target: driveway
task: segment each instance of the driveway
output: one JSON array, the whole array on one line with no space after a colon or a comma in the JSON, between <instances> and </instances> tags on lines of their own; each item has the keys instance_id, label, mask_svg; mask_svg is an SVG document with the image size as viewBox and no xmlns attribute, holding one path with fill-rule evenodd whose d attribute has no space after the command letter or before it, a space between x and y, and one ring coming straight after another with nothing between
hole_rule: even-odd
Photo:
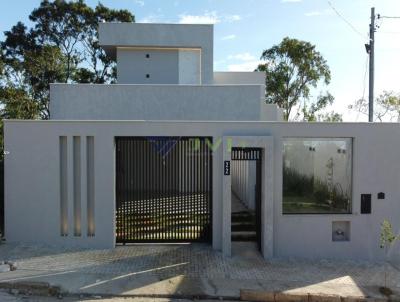
<instances>
[{"instance_id":1,"label":"driveway","mask_svg":"<svg viewBox=\"0 0 400 302\"><path fill-rule=\"evenodd\" d=\"M6 283L25 282L47 282L51 285L60 286L63 292L78 294L85 294L127 296L144 296L214 297L239 298L240 289L283 291L294 293L314 293L337 294L345 296L370 296L379 297L377 288L383 284L383 263L377 263L346 261L336 261L276 260L266 263L252 244L233 243L234 255L230 258L224 258L220 252L213 251L210 246L198 244L178 245L144 245L122 246L109 250L89 250L63 249L47 246L32 246L8 244L0 244L0 260L12 260L17 262L17 270L0 274L0 282ZM400 287L400 272L389 266L389 285L396 290Z\"/></svg>"}]
</instances>

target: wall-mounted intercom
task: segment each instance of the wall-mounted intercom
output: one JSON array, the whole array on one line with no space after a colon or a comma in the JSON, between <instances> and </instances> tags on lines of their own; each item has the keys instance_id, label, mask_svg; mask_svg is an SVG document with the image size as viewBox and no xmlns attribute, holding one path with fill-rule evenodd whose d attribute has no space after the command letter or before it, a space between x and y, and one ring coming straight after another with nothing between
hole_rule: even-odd
<instances>
[{"instance_id":1,"label":"wall-mounted intercom","mask_svg":"<svg viewBox=\"0 0 400 302\"><path fill-rule=\"evenodd\" d=\"M361 214L371 214L372 208L371 202L372 198L370 197L373 195L369 194L361 194Z\"/></svg>"}]
</instances>

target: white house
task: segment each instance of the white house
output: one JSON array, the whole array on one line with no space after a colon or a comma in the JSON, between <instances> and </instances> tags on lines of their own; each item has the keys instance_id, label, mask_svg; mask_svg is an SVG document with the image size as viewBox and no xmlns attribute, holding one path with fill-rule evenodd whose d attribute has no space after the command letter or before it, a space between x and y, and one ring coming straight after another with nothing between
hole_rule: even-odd
<instances>
[{"instance_id":1,"label":"white house","mask_svg":"<svg viewBox=\"0 0 400 302\"><path fill-rule=\"evenodd\" d=\"M103 23L99 26L100 44L117 62L117 84L107 85L77 84L55 84L51 86L50 121L5 120L5 238L11 242L38 243L101 248L112 248L117 244L136 242L207 242L227 256L231 255L232 226L235 219L233 200L241 200L243 208L254 214L254 228L261 252L265 258L285 257L359 259L382 260L383 252L379 246L380 222L389 218L397 232L400 228L400 124L350 123L305 123L283 122L281 109L264 103L265 74L255 72L245 73L213 72L213 25ZM394 247L390 256L395 260L399 258L399 248Z\"/></svg>"}]
</instances>

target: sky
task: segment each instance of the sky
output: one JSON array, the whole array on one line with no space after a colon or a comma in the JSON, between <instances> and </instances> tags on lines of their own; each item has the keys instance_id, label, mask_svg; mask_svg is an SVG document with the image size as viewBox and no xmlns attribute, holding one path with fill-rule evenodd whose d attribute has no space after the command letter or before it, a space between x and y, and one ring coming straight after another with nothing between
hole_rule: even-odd
<instances>
[{"instance_id":1,"label":"sky","mask_svg":"<svg viewBox=\"0 0 400 302\"><path fill-rule=\"evenodd\" d=\"M378 15L385 16L400 16L400 0L228 0L104 0L100 2L109 7L129 10L134 14L137 22L174 23L214 23L214 70L219 71L252 71L257 67L262 51L278 43L285 37L295 38L311 42L327 61L332 73L331 83L327 86L322 86L316 91L312 91L316 98L320 91L328 90L336 99L332 109L342 114L345 121L366 121L368 117L348 108L357 100L363 97L368 98L368 62L364 44L368 42L368 35L370 19L370 8L374 6ZM380 18L377 22L379 26L375 35L375 95L388 91L400 92L400 19ZM33 9L39 5L40 0L0 0L0 40L4 38L3 33L19 21L29 24L28 16ZM95 6L99 1L87 0L87 4Z\"/></svg>"}]
</instances>

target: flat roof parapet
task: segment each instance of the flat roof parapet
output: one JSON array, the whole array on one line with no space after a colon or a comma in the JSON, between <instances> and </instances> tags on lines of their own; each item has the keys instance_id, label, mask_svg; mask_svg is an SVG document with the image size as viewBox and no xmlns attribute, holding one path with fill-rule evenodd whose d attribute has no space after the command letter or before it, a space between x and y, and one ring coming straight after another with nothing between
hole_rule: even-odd
<instances>
[{"instance_id":1,"label":"flat roof parapet","mask_svg":"<svg viewBox=\"0 0 400 302\"><path fill-rule=\"evenodd\" d=\"M99 45L111 56L115 58L116 47L144 47L148 48L152 47L159 48L200 48L205 50L212 51L213 41L213 24L167 24L133 23L99 23Z\"/></svg>"}]
</instances>

